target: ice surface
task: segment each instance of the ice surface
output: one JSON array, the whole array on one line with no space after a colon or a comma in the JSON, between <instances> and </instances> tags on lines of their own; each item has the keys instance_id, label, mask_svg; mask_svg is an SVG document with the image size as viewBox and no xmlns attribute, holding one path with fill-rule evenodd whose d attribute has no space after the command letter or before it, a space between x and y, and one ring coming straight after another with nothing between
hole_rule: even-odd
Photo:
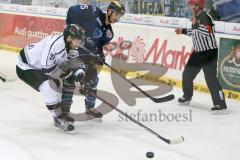
<instances>
[{"instance_id":1,"label":"ice surface","mask_svg":"<svg viewBox=\"0 0 240 160\"><path fill-rule=\"evenodd\" d=\"M199 93L195 93L191 106L178 106L176 100L165 103L157 104L145 98L137 99L137 104L133 107L129 107L119 97L119 103L118 108L130 114L134 114L141 113L141 123L143 123L166 138L175 138L179 136L184 136L185 142L181 144L171 146L166 144L143 129L129 121L123 121L117 112L113 111L104 116L103 123L93 122L76 122L76 135L69 135L60 131L53 126L53 120L46 108L40 94L19 80L14 82L4 83L0 82L0 150L1 160L68 160L73 159L96 160L146 160L145 153L151 151L155 153L154 160L230 160L239 159L240 129L240 108L239 101L227 100L229 111L229 115L213 115L209 112L212 105L210 95ZM0 72L8 76L16 77L15 72L15 62L17 54L0 50ZM185 114L189 116L187 122L167 121L150 121L148 116L148 122L144 121L143 114L157 114L160 112L167 114ZM106 91L116 94L112 86L111 80L108 73L100 73L100 79L99 88ZM84 108L83 98L75 96L72 108L73 113L83 112ZM177 97L181 96L181 89L174 88L173 92Z\"/></svg>"}]
</instances>

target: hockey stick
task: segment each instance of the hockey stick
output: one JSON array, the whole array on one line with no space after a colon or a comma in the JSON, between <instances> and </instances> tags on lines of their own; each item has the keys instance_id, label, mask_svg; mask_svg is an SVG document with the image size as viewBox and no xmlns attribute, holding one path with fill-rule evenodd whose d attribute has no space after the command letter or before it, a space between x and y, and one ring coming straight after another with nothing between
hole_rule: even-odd
<instances>
[{"instance_id":1,"label":"hockey stick","mask_svg":"<svg viewBox=\"0 0 240 160\"><path fill-rule=\"evenodd\" d=\"M6 78L5 78L1 76L0 75L0 79L4 82L6 82Z\"/></svg>"},{"instance_id":2,"label":"hockey stick","mask_svg":"<svg viewBox=\"0 0 240 160\"><path fill-rule=\"evenodd\" d=\"M7 77L0 73L0 80L4 82L11 82L15 81L15 79L10 77Z\"/></svg>"},{"instance_id":3,"label":"hockey stick","mask_svg":"<svg viewBox=\"0 0 240 160\"><path fill-rule=\"evenodd\" d=\"M179 144L184 142L184 137L182 136L179 137L174 139L168 139L163 137L154 131L138 121L133 118L126 113L125 113L121 110L116 107L102 98L95 94L91 92L90 91L90 96L91 94L94 98L95 97L100 100L104 103L108 105L110 107L115 110L119 113L124 116L130 120L134 123L138 125L146 130L158 138L167 143L171 145L174 144Z\"/></svg>"},{"instance_id":4,"label":"hockey stick","mask_svg":"<svg viewBox=\"0 0 240 160\"><path fill-rule=\"evenodd\" d=\"M104 61L101 61L103 60L99 57L91 53L91 51L84 47L82 47L83 50L89 53L89 55L97 58L104 64L112 70L121 77L134 87L138 90L143 94L149 98L154 102L157 103L161 103L173 100L176 97L173 94L165 96L166 97L156 98L155 98L151 96L144 91L140 88L134 83L127 79L125 76L121 75L121 73L120 73L114 68L110 65ZM87 56L85 55L79 55L82 56Z\"/></svg>"},{"instance_id":5,"label":"hockey stick","mask_svg":"<svg viewBox=\"0 0 240 160\"><path fill-rule=\"evenodd\" d=\"M143 94L149 98L154 102L157 103L161 103L173 100L175 97L173 94L163 97L159 98L155 98L151 96L144 91L140 88L134 83L127 79L125 76L121 75L121 73L120 73L114 68L112 66L105 62L102 62L117 74L125 80L134 87L138 90Z\"/></svg>"}]
</instances>

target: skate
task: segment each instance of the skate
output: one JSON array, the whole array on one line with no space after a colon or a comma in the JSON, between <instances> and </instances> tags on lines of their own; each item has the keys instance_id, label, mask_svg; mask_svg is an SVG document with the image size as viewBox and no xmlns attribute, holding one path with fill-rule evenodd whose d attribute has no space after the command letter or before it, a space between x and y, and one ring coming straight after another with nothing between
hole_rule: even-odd
<instances>
[{"instance_id":1,"label":"skate","mask_svg":"<svg viewBox=\"0 0 240 160\"><path fill-rule=\"evenodd\" d=\"M64 131L68 131L73 132L75 128L74 125L74 119L68 115L66 114L61 114L60 116L56 117L54 117L54 125L59 128L63 130Z\"/></svg>"},{"instance_id":2,"label":"skate","mask_svg":"<svg viewBox=\"0 0 240 160\"><path fill-rule=\"evenodd\" d=\"M227 114L227 106L225 105L220 106L222 105L216 105L212 108L211 109L212 114L220 115Z\"/></svg>"},{"instance_id":3,"label":"skate","mask_svg":"<svg viewBox=\"0 0 240 160\"><path fill-rule=\"evenodd\" d=\"M89 120L93 120L98 122L102 122L102 120L103 114L100 112L96 110L92 109L86 109L86 112L85 112L87 115Z\"/></svg>"},{"instance_id":4,"label":"skate","mask_svg":"<svg viewBox=\"0 0 240 160\"><path fill-rule=\"evenodd\" d=\"M180 105L189 105L191 100L191 98L188 98L182 97L178 99L179 106Z\"/></svg>"}]
</instances>

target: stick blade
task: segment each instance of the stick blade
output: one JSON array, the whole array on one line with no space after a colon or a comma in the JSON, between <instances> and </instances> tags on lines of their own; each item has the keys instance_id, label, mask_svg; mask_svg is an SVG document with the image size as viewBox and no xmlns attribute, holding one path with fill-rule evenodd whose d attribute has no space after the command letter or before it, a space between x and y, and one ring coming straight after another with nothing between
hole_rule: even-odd
<instances>
[{"instance_id":1,"label":"stick blade","mask_svg":"<svg viewBox=\"0 0 240 160\"><path fill-rule=\"evenodd\" d=\"M179 137L175 139L170 140L170 144L172 145L173 144L179 144L184 142L184 137L182 136L180 137Z\"/></svg>"},{"instance_id":2,"label":"stick blade","mask_svg":"<svg viewBox=\"0 0 240 160\"><path fill-rule=\"evenodd\" d=\"M4 77L0 76L0 79L4 82L13 82L17 80L16 78L12 77Z\"/></svg>"},{"instance_id":3,"label":"stick blade","mask_svg":"<svg viewBox=\"0 0 240 160\"><path fill-rule=\"evenodd\" d=\"M156 103L161 103L173 100L175 97L172 93L171 95L166 96L166 97L156 98L152 98L150 99Z\"/></svg>"}]
</instances>

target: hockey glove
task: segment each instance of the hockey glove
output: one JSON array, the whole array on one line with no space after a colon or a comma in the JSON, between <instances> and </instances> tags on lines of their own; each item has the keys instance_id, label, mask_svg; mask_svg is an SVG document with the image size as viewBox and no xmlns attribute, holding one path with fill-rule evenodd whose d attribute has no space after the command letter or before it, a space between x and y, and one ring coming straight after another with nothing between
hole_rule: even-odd
<instances>
[{"instance_id":1,"label":"hockey glove","mask_svg":"<svg viewBox=\"0 0 240 160\"><path fill-rule=\"evenodd\" d=\"M105 61L105 56L103 52L101 50L97 56L98 60L98 64L101 66L104 65Z\"/></svg>"},{"instance_id":2,"label":"hockey glove","mask_svg":"<svg viewBox=\"0 0 240 160\"><path fill-rule=\"evenodd\" d=\"M79 91L82 95L89 96L92 90L91 85L90 87L90 83L84 83L80 89Z\"/></svg>"}]
</instances>

